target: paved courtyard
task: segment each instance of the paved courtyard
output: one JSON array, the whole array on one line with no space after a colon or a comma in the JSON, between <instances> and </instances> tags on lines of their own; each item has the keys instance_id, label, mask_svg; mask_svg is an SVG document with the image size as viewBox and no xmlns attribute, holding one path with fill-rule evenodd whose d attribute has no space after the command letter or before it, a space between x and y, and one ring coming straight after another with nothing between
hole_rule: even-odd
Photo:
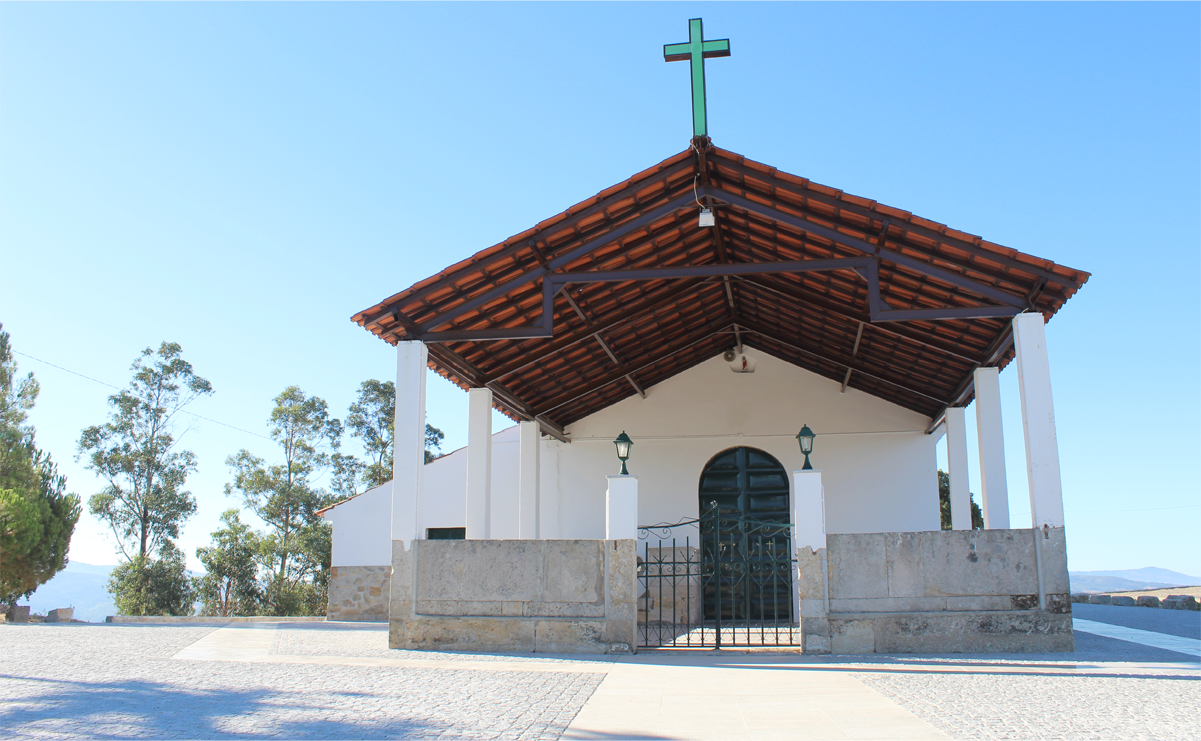
<instances>
[{"instance_id":1,"label":"paved courtyard","mask_svg":"<svg viewBox=\"0 0 1201 741\"><path fill-rule=\"evenodd\" d=\"M133 625L0 625L0 736L7 738L183 738L746 739L1176 739L1201 737L1196 715L1201 703L1201 666L1196 655L1078 631L1076 654L832 657L725 652L646 652L631 658L389 651L385 626L377 624L264 624L233 626ZM1085 606L1075 617L1107 624L1172 636L1185 652L1201 645L1201 615L1118 607Z\"/></svg>"}]
</instances>

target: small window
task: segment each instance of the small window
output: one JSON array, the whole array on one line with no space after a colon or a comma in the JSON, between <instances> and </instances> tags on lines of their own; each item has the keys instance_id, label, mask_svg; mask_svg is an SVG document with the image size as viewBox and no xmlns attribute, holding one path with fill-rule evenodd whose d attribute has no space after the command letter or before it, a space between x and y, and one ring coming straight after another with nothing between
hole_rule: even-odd
<instances>
[{"instance_id":1,"label":"small window","mask_svg":"<svg viewBox=\"0 0 1201 741\"><path fill-rule=\"evenodd\" d=\"M461 527L453 528L427 528L427 539L432 540L465 540L465 528Z\"/></svg>"}]
</instances>

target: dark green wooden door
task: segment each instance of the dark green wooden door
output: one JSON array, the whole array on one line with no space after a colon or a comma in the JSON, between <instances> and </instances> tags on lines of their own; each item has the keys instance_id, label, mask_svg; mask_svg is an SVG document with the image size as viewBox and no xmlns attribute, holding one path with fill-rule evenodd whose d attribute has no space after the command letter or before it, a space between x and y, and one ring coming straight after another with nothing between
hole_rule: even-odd
<instances>
[{"instance_id":1,"label":"dark green wooden door","mask_svg":"<svg viewBox=\"0 0 1201 741\"><path fill-rule=\"evenodd\" d=\"M769 453L750 447L737 447L719 453L704 467L699 484L699 502L701 514L702 565L706 619L741 620L791 620L791 594L789 484L784 467Z\"/></svg>"}]
</instances>

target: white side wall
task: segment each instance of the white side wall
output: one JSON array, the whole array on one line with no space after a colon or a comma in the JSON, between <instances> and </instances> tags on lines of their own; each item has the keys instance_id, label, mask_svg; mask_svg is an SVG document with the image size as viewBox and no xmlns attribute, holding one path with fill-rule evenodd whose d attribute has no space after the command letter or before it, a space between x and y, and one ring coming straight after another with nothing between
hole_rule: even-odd
<instances>
[{"instance_id":1,"label":"white side wall","mask_svg":"<svg viewBox=\"0 0 1201 741\"><path fill-rule=\"evenodd\" d=\"M425 465L423 516L422 535L428 528L465 527L466 518L467 448L464 447ZM494 528L499 524L506 529L497 532L516 532L519 513L516 507L505 503L517 502L518 481L518 427L512 426L492 435L491 492L494 504L493 519Z\"/></svg>"},{"instance_id":2,"label":"white side wall","mask_svg":"<svg viewBox=\"0 0 1201 741\"><path fill-rule=\"evenodd\" d=\"M388 482L379 487L370 490L336 506L323 514L324 519L332 524L332 566L387 566L391 564L391 529L392 483Z\"/></svg>"}]
</instances>

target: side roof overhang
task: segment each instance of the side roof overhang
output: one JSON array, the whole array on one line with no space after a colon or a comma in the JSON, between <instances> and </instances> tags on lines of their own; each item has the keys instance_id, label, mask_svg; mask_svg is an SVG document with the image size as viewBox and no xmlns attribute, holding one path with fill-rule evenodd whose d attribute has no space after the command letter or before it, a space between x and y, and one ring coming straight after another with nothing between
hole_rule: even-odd
<instances>
[{"instance_id":1,"label":"side roof overhang","mask_svg":"<svg viewBox=\"0 0 1201 741\"><path fill-rule=\"evenodd\" d=\"M497 408L514 419L538 420L544 432L565 440L563 427L656 384L740 343L930 417L933 430L948 406L965 406L973 397L973 369L982 366L1004 367L1013 355L1010 317L1024 311L1039 311L1048 321L1087 280L1090 274L1007 248L897 209L793 176L697 139L690 148L353 316L353 320L389 343L420 339L429 344L429 367L463 388L491 387ZM700 205L713 209L716 226L698 226Z\"/></svg>"}]
</instances>

